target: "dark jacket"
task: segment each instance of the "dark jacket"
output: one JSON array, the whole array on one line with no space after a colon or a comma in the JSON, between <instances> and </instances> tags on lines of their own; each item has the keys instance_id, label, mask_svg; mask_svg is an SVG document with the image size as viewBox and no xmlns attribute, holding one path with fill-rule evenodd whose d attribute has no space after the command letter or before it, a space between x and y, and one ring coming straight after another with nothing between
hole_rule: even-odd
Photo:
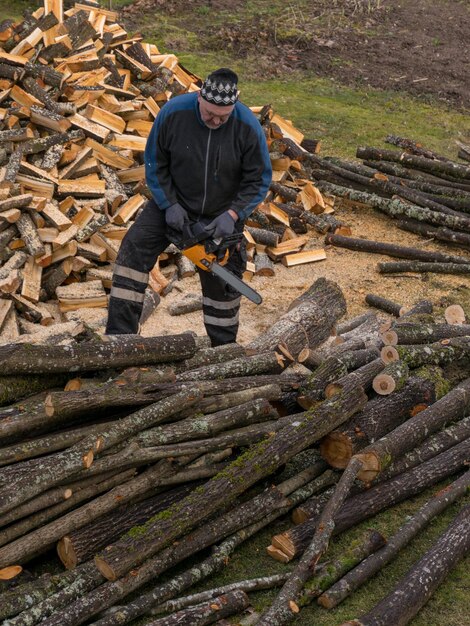
<instances>
[{"instance_id":1,"label":"dark jacket","mask_svg":"<svg viewBox=\"0 0 470 626\"><path fill-rule=\"evenodd\" d=\"M211 216L233 208L243 221L264 198L268 190L272 173L267 145L261 126L255 116L245 105L237 102L229 120L215 131L205 126L200 116L196 92L172 98L160 111L153 125L145 151L145 163L147 184L157 205L163 210L178 202L192 214Z\"/></svg>"}]
</instances>

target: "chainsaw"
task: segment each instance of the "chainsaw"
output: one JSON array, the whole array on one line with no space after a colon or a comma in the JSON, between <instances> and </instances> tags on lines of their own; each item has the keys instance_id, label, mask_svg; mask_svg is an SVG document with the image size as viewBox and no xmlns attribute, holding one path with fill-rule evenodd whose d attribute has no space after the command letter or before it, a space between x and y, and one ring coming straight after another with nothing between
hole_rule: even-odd
<instances>
[{"instance_id":1,"label":"chainsaw","mask_svg":"<svg viewBox=\"0 0 470 626\"><path fill-rule=\"evenodd\" d=\"M240 293L256 304L261 304L262 300L261 295L223 266L227 263L230 253L243 239L243 233L235 233L222 239L215 240L205 226L199 222L190 223L185 221L182 231L168 229L166 234L169 240L179 248L183 254L199 268L203 270L208 271L224 280L228 284Z\"/></svg>"}]
</instances>

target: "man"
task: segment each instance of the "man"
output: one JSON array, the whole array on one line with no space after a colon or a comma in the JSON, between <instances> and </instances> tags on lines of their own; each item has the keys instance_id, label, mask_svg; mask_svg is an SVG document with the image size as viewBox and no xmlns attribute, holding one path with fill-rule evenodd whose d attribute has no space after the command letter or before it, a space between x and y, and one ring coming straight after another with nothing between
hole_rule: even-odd
<instances>
[{"instance_id":1,"label":"man","mask_svg":"<svg viewBox=\"0 0 470 626\"><path fill-rule=\"evenodd\" d=\"M145 154L146 182L153 196L124 238L115 264L106 334L137 333L149 274L158 256L168 245L167 228L181 231L185 223L199 221L211 232L214 240L243 230L245 220L266 195L271 179L271 168L267 145L261 126L249 109L238 101L237 74L223 67L209 75L199 92L181 95L169 100L158 114L148 139ZM213 346L235 342L238 329L240 295L222 280L206 271L198 270L202 287L204 323ZM232 253L226 267L241 278L246 265L246 256L243 245Z\"/></svg>"}]
</instances>

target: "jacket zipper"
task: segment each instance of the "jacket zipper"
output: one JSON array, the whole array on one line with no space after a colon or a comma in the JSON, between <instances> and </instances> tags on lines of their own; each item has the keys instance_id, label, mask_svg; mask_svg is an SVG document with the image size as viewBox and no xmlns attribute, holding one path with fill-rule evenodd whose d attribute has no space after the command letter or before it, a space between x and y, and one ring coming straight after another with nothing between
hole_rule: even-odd
<instances>
[{"instance_id":1,"label":"jacket zipper","mask_svg":"<svg viewBox=\"0 0 470 626\"><path fill-rule=\"evenodd\" d=\"M205 172L204 193L203 201L202 205L201 214L205 213L204 212L207 194L208 177L209 159L209 155L211 135L211 129L209 129L209 133L206 152Z\"/></svg>"},{"instance_id":2,"label":"jacket zipper","mask_svg":"<svg viewBox=\"0 0 470 626\"><path fill-rule=\"evenodd\" d=\"M221 147L219 144L219 146L217 149L215 167L214 174L214 178L216 182L218 182L218 178L219 168L221 153Z\"/></svg>"}]
</instances>

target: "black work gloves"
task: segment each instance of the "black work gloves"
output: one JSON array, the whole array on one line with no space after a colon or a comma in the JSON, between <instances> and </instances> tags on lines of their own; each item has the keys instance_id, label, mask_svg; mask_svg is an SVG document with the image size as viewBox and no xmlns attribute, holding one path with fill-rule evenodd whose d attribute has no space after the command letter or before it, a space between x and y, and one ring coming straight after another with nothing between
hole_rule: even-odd
<instances>
[{"instance_id":1,"label":"black work gloves","mask_svg":"<svg viewBox=\"0 0 470 626\"><path fill-rule=\"evenodd\" d=\"M168 208L165 212L165 217L167 225L173 230L182 231L184 226L184 222L188 221L188 215L186 211L179 203L175 203Z\"/></svg>"},{"instance_id":2,"label":"black work gloves","mask_svg":"<svg viewBox=\"0 0 470 626\"><path fill-rule=\"evenodd\" d=\"M213 238L216 239L227 237L233 233L235 226L235 222L234 218L230 215L229 211L225 211L225 212L216 217L212 222L207 225L206 230L210 232L210 231L214 231L212 233Z\"/></svg>"}]
</instances>

